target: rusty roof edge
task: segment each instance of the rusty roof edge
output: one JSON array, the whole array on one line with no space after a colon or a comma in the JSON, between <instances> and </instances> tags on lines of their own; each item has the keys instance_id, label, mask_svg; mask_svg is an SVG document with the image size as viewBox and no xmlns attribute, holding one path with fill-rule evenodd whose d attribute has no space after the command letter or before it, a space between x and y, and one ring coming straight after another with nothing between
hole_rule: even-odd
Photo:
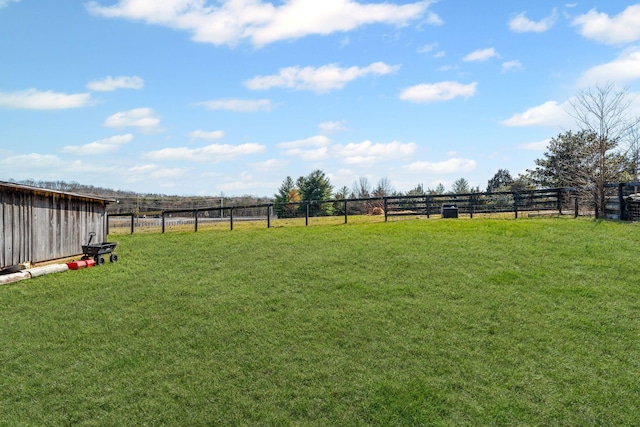
<instances>
[{"instance_id":1,"label":"rusty roof edge","mask_svg":"<svg viewBox=\"0 0 640 427\"><path fill-rule=\"evenodd\" d=\"M107 203L117 203L117 199L101 197L89 195L85 195L77 193L66 192L55 190L31 186L3 181L0 181L0 187L5 187L12 188L18 190L24 190L36 193L55 194L68 196L78 198L90 200L101 201Z\"/></svg>"}]
</instances>

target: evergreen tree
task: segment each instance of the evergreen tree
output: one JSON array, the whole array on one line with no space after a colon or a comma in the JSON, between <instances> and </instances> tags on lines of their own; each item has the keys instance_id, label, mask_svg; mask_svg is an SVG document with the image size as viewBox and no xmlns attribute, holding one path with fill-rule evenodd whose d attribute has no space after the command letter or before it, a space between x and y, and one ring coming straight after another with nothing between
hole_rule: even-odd
<instances>
[{"instance_id":1,"label":"evergreen tree","mask_svg":"<svg viewBox=\"0 0 640 427\"><path fill-rule=\"evenodd\" d=\"M322 170L315 170L305 177L300 177L298 180L298 188L302 201L311 202L316 202L309 205L309 213L315 215L331 215L333 211L333 205L330 203L316 203L319 201L330 200L332 195L332 186L329 179Z\"/></svg>"},{"instance_id":2,"label":"evergreen tree","mask_svg":"<svg viewBox=\"0 0 640 427\"><path fill-rule=\"evenodd\" d=\"M445 193L447 191L442 183L440 183L433 189L429 189L428 192L429 194L434 195L441 195Z\"/></svg>"},{"instance_id":3,"label":"evergreen tree","mask_svg":"<svg viewBox=\"0 0 640 427\"><path fill-rule=\"evenodd\" d=\"M451 192L454 194L462 194L469 193L470 191L469 182L464 178L460 178L454 182Z\"/></svg>"},{"instance_id":4,"label":"evergreen tree","mask_svg":"<svg viewBox=\"0 0 640 427\"><path fill-rule=\"evenodd\" d=\"M595 147L597 136L594 132L582 131L575 133L569 131L552 138L543 158L535 160L536 168L528 171L533 181L537 186L549 188L564 187L586 188L593 184L592 174L596 164Z\"/></svg>"},{"instance_id":5,"label":"evergreen tree","mask_svg":"<svg viewBox=\"0 0 640 427\"><path fill-rule=\"evenodd\" d=\"M292 202L291 198L297 196L297 191L294 183L291 177L288 175L279 188L277 193L274 196L275 205L274 208L276 215L281 216L288 210L286 204ZM299 202L299 195L298 200Z\"/></svg>"},{"instance_id":6,"label":"evergreen tree","mask_svg":"<svg viewBox=\"0 0 640 427\"><path fill-rule=\"evenodd\" d=\"M424 188L422 184L418 184L416 187L410 190L405 194L408 196L421 196L425 194Z\"/></svg>"},{"instance_id":7,"label":"evergreen tree","mask_svg":"<svg viewBox=\"0 0 640 427\"><path fill-rule=\"evenodd\" d=\"M507 169L499 169L497 173L488 181L487 188L487 192L504 191L510 191L510 188L514 181L510 173Z\"/></svg>"}]
</instances>

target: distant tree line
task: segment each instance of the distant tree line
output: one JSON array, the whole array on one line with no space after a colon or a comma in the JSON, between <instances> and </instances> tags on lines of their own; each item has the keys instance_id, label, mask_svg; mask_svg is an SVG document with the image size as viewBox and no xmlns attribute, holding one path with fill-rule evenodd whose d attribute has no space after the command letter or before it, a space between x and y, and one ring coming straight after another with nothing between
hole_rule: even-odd
<instances>
[{"instance_id":1,"label":"distant tree line","mask_svg":"<svg viewBox=\"0 0 640 427\"><path fill-rule=\"evenodd\" d=\"M134 213L139 214L158 213L163 210L174 209L184 209L213 208L233 206L243 206L268 203L272 201L270 197L258 197L249 195L228 197L223 195L217 196L183 196L148 193L139 193L81 184L76 182L54 181L38 181L31 179L17 181L10 178L9 182L40 188L97 197L117 200L117 203L111 203L107 205L108 213Z\"/></svg>"},{"instance_id":2,"label":"distant tree line","mask_svg":"<svg viewBox=\"0 0 640 427\"><path fill-rule=\"evenodd\" d=\"M535 167L513 178L508 169L499 169L487 183L486 192L509 192L548 188L571 187L585 200L592 202L598 216L604 215L605 203L605 183L638 181L640 169L640 117L632 116L631 101L628 89L616 90L613 82L603 86L597 86L578 93L571 103L571 115L575 118L577 130L568 130L551 139L542 158L535 160ZM249 196L232 197L216 196L203 197L189 196L170 196L158 194L145 194L80 184L75 182L22 180L11 182L43 188L107 198L117 199L120 203L108 205L109 213L130 212L139 213L159 211L167 209L192 209L210 207L242 206L275 202L276 214L293 216L302 213L303 209L309 209L312 215L342 214L343 203L312 203L307 206L298 202L303 201L314 201L380 198L388 196L403 196L480 193L480 186L473 188L465 178L455 180L448 192L441 182L434 188L425 188L420 184L405 193L394 190L388 178L381 178L374 187L366 176L356 180L351 188L344 186L335 191L329 179L322 170L315 170L308 175L294 180L289 176L283 181L273 198ZM379 207L378 201L362 202L361 210L366 214Z\"/></svg>"},{"instance_id":3,"label":"distant tree line","mask_svg":"<svg viewBox=\"0 0 640 427\"><path fill-rule=\"evenodd\" d=\"M551 139L543 157L535 160L535 166L514 178L508 169L499 169L487 183L486 192L514 192L537 189L568 187L573 188L582 201L594 205L597 216L603 216L606 204L605 183L638 181L640 170L640 117L633 115L628 89L616 90L613 82L602 86L597 86L578 93L571 101L572 114L578 129L566 131ZM323 171L317 170L306 177L301 177L295 182L287 176L274 198L277 203L295 203L300 201L327 200L331 197L332 186ZM387 196L442 194L448 192L441 183L431 190L420 184L405 193L395 191L387 178L382 178L374 188L365 176L355 181L352 188L342 187L332 195L337 200L349 199L380 198ZM467 194L481 192L479 187L472 188L466 178L458 178L450 189L450 193ZM325 213L338 208L327 205ZM291 205L291 209L301 209L299 205ZM376 208L372 203L367 209Z\"/></svg>"},{"instance_id":4,"label":"distant tree line","mask_svg":"<svg viewBox=\"0 0 640 427\"><path fill-rule=\"evenodd\" d=\"M389 178L381 178L374 187L367 177L360 177L354 182L351 188L344 186L334 191L330 180L322 170L315 170L307 176L302 176L295 180L289 176L285 178L274 197L275 207L275 213L279 216L292 216L303 214L305 210L309 209L311 215L343 215L344 204L339 202L348 199L367 199L400 196L411 196L472 193L478 193L482 190L478 187L474 188L470 187L469 182L464 178L457 179L448 192L441 182L434 188L425 188L420 184L405 193L393 189ZM350 213L376 213L382 211L383 203L379 200L363 200L362 203L350 203ZM320 201L336 201L333 203L312 203ZM311 202L308 207L300 201Z\"/></svg>"}]
</instances>

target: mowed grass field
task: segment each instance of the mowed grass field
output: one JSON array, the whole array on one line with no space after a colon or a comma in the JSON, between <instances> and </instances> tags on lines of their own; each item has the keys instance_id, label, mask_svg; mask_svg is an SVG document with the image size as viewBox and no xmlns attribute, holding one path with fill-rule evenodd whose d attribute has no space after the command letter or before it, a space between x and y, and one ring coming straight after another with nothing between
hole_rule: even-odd
<instances>
[{"instance_id":1,"label":"mowed grass field","mask_svg":"<svg viewBox=\"0 0 640 427\"><path fill-rule=\"evenodd\" d=\"M533 219L416 220L386 223L117 236L119 263L50 275L0 287L0 426L80 425L101 426L298 425L302 426L415 425L602 425L631 426L640 423L640 229L638 224L557 218Z\"/></svg>"}]
</instances>

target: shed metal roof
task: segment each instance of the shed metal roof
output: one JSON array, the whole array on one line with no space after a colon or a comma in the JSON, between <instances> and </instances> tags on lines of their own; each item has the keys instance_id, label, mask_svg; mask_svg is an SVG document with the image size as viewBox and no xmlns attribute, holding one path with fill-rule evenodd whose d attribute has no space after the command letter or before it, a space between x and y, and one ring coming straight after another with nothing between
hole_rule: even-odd
<instances>
[{"instance_id":1,"label":"shed metal roof","mask_svg":"<svg viewBox=\"0 0 640 427\"><path fill-rule=\"evenodd\" d=\"M21 191L28 192L35 194L52 195L61 195L73 198L88 200L93 201L98 201L108 203L116 203L118 200L111 198L107 198L90 195L85 195L76 193L66 192L31 186L20 184L2 181L0 181L0 188L8 188Z\"/></svg>"}]
</instances>

